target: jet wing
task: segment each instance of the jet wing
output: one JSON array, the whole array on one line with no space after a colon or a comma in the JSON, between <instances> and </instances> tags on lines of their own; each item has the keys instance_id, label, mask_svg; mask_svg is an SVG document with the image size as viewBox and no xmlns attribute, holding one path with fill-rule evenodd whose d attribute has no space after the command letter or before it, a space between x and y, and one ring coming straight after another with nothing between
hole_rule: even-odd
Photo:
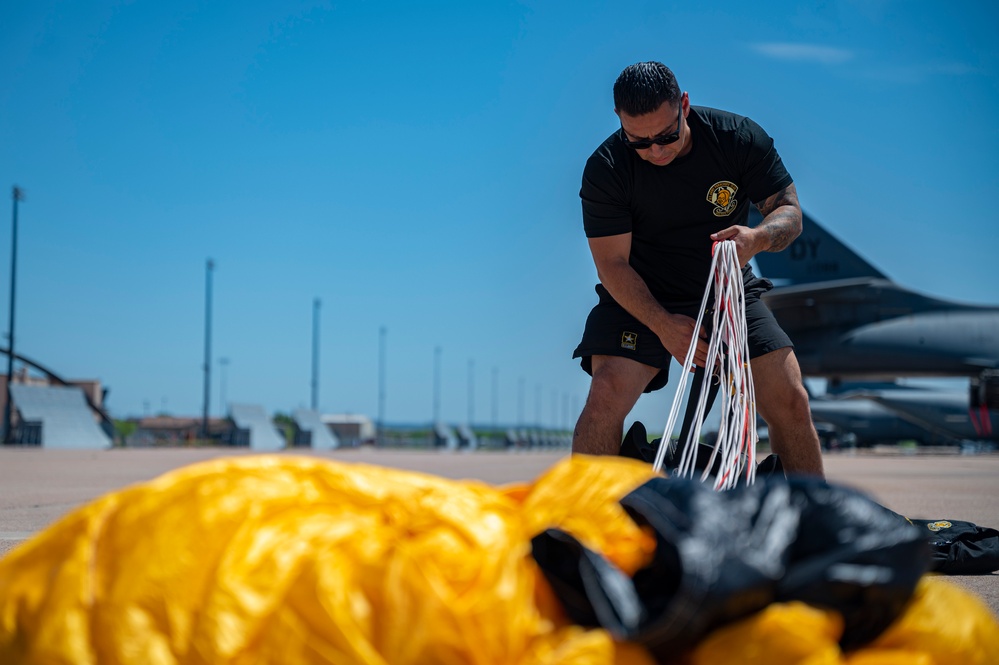
<instances>
[{"instance_id":1,"label":"jet wing","mask_svg":"<svg viewBox=\"0 0 999 665\"><path fill-rule=\"evenodd\" d=\"M793 335L796 331L818 329L824 330L850 328L931 310L960 310L977 308L933 298L915 293L885 278L865 277L780 287L763 295L764 300L784 330Z\"/></svg>"}]
</instances>

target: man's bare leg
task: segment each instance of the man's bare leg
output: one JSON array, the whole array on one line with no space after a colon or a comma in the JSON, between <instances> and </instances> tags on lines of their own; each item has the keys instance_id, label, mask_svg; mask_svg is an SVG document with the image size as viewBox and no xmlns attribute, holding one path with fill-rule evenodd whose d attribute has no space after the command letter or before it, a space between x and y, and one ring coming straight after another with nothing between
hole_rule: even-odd
<instances>
[{"instance_id":1,"label":"man's bare leg","mask_svg":"<svg viewBox=\"0 0 999 665\"><path fill-rule=\"evenodd\" d=\"M572 453L615 455L619 454L623 433L624 420L648 384L660 370L625 358L613 356L592 356L592 379L589 393L585 405L574 430L572 448Z\"/></svg>"},{"instance_id":2,"label":"man's bare leg","mask_svg":"<svg viewBox=\"0 0 999 665\"><path fill-rule=\"evenodd\" d=\"M799 366L792 349L783 348L751 360L757 403L757 410L768 424L771 448L780 458L783 465L788 473L805 474L824 477L823 465L818 437L812 421L807 394L803 384Z\"/></svg>"}]
</instances>

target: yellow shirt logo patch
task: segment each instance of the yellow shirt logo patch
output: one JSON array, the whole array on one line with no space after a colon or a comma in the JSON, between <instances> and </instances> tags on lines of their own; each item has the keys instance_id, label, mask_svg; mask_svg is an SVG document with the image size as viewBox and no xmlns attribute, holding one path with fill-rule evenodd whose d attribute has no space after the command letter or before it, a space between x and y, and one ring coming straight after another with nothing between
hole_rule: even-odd
<instances>
[{"instance_id":1,"label":"yellow shirt logo patch","mask_svg":"<svg viewBox=\"0 0 999 665\"><path fill-rule=\"evenodd\" d=\"M727 216L734 211L738 203L735 197L735 195L739 187L730 181L720 181L711 186L707 195L707 201L715 206L713 210L713 214L718 217Z\"/></svg>"},{"instance_id":2,"label":"yellow shirt logo patch","mask_svg":"<svg viewBox=\"0 0 999 665\"><path fill-rule=\"evenodd\" d=\"M936 532L942 529L950 528L952 525L952 523L948 521L938 521L927 524L927 528L932 531Z\"/></svg>"}]
</instances>

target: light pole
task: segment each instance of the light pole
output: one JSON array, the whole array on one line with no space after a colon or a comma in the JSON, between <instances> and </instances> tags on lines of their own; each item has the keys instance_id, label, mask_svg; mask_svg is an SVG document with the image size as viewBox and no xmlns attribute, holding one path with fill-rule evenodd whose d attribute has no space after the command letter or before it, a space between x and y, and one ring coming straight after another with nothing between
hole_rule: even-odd
<instances>
[{"instance_id":1,"label":"light pole","mask_svg":"<svg viewBox=\"0 0 999 665\"><path fill-rule=\"evenodd\" d=\"M433 422L435 425L440 422L440 367L442 350L440 346L434 348L433 401Z\"/></svg>"},{"instance_id":2,"label":"light pole","mask_svg":"<svg viewBox=\"0 0 999 665\"><path fill-rule=\"evenodd\" d=\"M378 410L377 423L376 442L380 444L382 441L385 413L386 391L386 346L387 330L385 326L381 326L379 330L379 356L378 379Z\"/></svg>"},{"instance_id":3,"label":"light pole","mask_svg":"<svg viewBox=\"0 0 999 665\"><path fill-rule=\"evenodd\" d=\"M220 372L220 411L223 418L225 417L226 399L226 370L229 363L229 359L225 357L219 358Z\"/></svg>"},{"instance_id":4,"label":"light pole","mask_svg":"<svg viewBox=\"0 0 999 665\"><path fill-rule=\"evenodd\" d=\"M517 424L518 428L523 428L525 416L524 409L524 398L525 380L523 376L518 379L518 401Z\"/></svg>"},{"instance_id":5,"label":"light pole","mask_svg":"<svg viewBox=\"0 0 999 665\"><path fill-rule=\"evenodd\" d=\"M204 360L204 390L202 428L202 438L207 440L209 430L208 425L210 397L211 351L211 314L212 292L212 275L214 268L214 261L209 258L206 263L206 287L205 310L205 337Z\"/></svg>"},{"instance_id":6,"label":"light pole","mask_svg":"<svg viewBox=\"0 0 999 665\"><path fill-rule=\"evenodd\" d=\"M311 407L312 411L318 411L319 370L319 315L321 303L319 298L315 298L313 304L312 374L311 391Z\"/></svg>"},{"instance_id":7,"label":"light pole","mask_svg":"<svg viewBox=\"0 0 999 665\"><path fill-rule=\"evenodd\" d=\"M568 430L569 428L569 422L570 418L569 413L569 397L568 393L563 393L562 400L562 409L563 413L562 420L562 427L563 431Z\"/></svg>"},{"instance_id":8,"label":"light pole","mask_svg":"<svg viewBox=\"0 0 999 665\"><path fill-rule=\"evenodd\" d=\"M12 398L10 388L13 382L13 363L15 352L15 315L17 236L18 203L24 199L24 191L15 185L12 190L13 206L12 231L12 248L9 313L9 326L8 337L9 341L7 375L7 397L4 408L3 435L3 442L7 444L12 443L11 420L11 410Z\"/></svg>"},{"instance_id":9,"label":"light pole","mask_svg":"<svg viewBox=\"0 0 999 665\"><path fill-rule=\"evenodd\" d=\"M470 430L473 427L474 415L474 360L470 359L468 361L468 406L467 423Z\"/></svg>"},{"instance_id":10,"label":"light pole","mask_svg":"<svg viewBox=\"0 0 999 665\"><path fill-rule=\"evenodd\" d=\"M535 399L535 426L542 429L542 388L541 384L536 384Z\"/></svg>"},{"instance_id":11,"label":"light pole","mask_svg":"<svg viewBox=\"0 0 999 665\"><path fill-rule=\"evenodd\" d=\"M498 368L494 366L492 369L492 383L491 406L491 417L493 430L498 429Z\"/></svg>"}]
</instances>

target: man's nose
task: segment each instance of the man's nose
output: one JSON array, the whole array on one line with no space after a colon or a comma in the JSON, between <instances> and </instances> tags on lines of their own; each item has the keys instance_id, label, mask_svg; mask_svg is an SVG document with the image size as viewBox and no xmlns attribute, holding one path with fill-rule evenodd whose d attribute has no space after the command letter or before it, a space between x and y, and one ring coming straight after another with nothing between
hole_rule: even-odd
<instances>
[{"instance_id":1,"label":"man's nose","mask_svg":"<svg viewBox=\"0 0 999 665\"><path fill-rule=\"evenodd\" d=\"M650 147L650 152L654 158L661 158L667 151L666 146L653 143Z\"/></svg>"}]
</instances>

